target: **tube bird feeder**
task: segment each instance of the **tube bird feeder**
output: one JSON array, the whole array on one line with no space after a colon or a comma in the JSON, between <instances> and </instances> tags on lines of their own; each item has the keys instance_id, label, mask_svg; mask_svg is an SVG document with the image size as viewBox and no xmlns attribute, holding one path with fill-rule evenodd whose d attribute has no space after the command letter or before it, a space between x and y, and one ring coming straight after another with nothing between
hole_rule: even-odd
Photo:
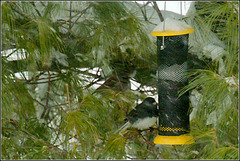
<instances>
[{"instance_id":1,"label":"tube bird feeder","mask_svg":"<svg viewBox=\"0 0 240 161\"><path fill-rule=\"evenodd\" d=\"M157 71L158 75L158 91L159 113L159 134L154 140L154 144L178 145L185 144L190 144L194 142L193 138L189 135L190 131L189 114L189 93L186 93L180 97L178 95L178 91L183 87L188 84L188 81L186 73L188 67L187 65L188 41L189 33L192 33L194 30L188 25L182 22L176 20L170 19L166 19L158 25L156 27L151 33L152 36L157 36L157 57L158 67Z\"/></svg>"}]
</instances>

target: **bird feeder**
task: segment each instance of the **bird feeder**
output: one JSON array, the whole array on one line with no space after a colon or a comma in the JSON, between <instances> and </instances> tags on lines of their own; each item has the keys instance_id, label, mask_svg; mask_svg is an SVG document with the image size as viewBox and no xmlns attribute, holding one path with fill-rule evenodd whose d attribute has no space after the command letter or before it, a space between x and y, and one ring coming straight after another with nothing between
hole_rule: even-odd
<instances>
[{"instance_id":1,"label":"bird feeder","mask_svg":"<svg viewBox=\"0 0 240 161\"><path fill-rule=\"evenodd\" d=\"M186 72L188 68L187 63L188 45L188 41L189 33L192 33L194 31L191 27L184 23L176 20L170 19L166 19L158 25L150 34L157 37L157 43L158 79L158 91L159 113L159 134L154 140L154 144L178 145L185 144L190 144L194 142L193 138L189 135L190 131L189 118L189 93L186 93L179 98L178 92L181 88L187 85L188 83Z\"/></svg>"}]
</instances>

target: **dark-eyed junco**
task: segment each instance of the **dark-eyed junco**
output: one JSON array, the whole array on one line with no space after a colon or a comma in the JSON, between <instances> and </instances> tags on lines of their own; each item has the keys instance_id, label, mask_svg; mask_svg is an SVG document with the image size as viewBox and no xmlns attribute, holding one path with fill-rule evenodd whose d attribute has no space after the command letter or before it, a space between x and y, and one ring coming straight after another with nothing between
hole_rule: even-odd
<instances>
[{"instance_id":1,"label":"dark-eyed junco","mask_svg":"<svg viewBox=\"0 0 240 161\"><path fill-rule=\"evenodd\" d=\"M123 130L129 128L127 127L132 127L136 128L140 130L148 129L149 128L155 124L157 120L158 114L157 104L154 98L148 97L143 101L143 102L135 107L127 116L127 121L122 127L118 129L115 133Z\"/></svg>"},{"instance_id":2,"label":"dark-eyed junco","mask_svg":"<svg viewBox=\"0 0 240 161\"><path fill-rule=\"evenodd\" d=\"M131 88L129 77L129 76L125 74L126 73L119 75L116 73L114 74L109 78L99 87L98 87L96 91L100 91L106 89L110 89L118 91L121 91L130 90Z\"/></svg>"}]
</instances>

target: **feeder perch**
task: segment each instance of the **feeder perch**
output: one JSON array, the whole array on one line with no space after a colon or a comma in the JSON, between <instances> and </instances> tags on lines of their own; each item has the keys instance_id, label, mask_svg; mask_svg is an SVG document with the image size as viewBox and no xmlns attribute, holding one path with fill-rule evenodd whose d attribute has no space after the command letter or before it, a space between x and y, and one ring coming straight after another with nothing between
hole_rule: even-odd
<instances>
[{"instance_id":1,"label":"feeder perch","mask_svg":"<svg viewBox=\"0 0 240 161\"><path fill-rule=\"evenodd\" d=\"M154 144L178 145L185 144L190 144L194 142L193 138L189 135L190 131L189 120L189 93L186 93L180 97L178 95L178 91L189 83L186 74L187 68L188 40L189 34L194 31L190 26L182 22L176 20L170 19L166 19L158 25L152 32L150 35L157 36L157 41L158 81L158 91L159 113L159 134L154 140Z\"/></svg>"}]
</instances>

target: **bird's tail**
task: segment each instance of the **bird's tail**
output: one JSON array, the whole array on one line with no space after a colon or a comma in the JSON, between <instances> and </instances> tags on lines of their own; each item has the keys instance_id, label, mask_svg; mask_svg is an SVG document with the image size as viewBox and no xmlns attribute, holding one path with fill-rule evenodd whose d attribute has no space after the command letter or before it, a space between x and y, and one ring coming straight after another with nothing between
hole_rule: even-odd
<instances>
[{"instance_id":1,"label":"bird's tail","mask_svg":"<svg viewBox=\"0 0 240 161\"><path fill-rule=\"evenodd\" d=\"M114 132L114 134L119 133L131 126L131 123L129 121L127 122L117 130Z\"/></svg>"}]
</instances>

